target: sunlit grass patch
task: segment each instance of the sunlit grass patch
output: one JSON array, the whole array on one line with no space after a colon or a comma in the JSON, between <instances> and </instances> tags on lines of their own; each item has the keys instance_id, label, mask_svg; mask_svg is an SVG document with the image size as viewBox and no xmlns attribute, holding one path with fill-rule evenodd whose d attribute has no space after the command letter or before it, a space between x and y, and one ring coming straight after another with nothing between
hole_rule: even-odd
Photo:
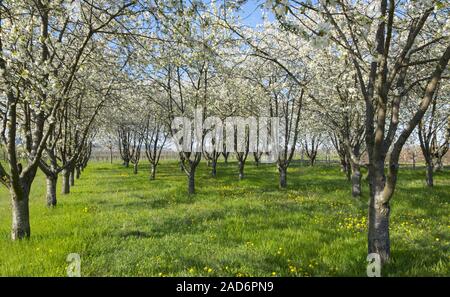
<instances>
[{"instance_id":1,"label":"sunlit grass patch","mask_svg":"<svg viewBox=\"0 0 450 297\"><path fill-rule=\"evenodd\" d=\"M9 196L5 189L0 189L0 275L66 276L66 258L69 253L80 253L82 276L353 276L364 276L366 272L367 211L368 191L367 183L363 185L363 196L357 200L351 197L349 184L337 167L318 166L314 168L296 165L289 169L287 190L279 191L277 183L277 173L273 166L265 165L257 167L249 163L246 167L246 180L238 181L236 163L219 163L217 178L212 178L206 164L200 164L196 182L197 195L188 197L186 176L179 169L176 162L166 162L160 165L156 180L150 182L148 164L141 164L139 174L134 175L131 168L124 168L118 164L97 163L92 162L72 189L70 195L58 195L58 207L49 210L45 205L45 179L39 174L33 187L30 203L32 238L18 243L9 240L10 220ZM392 261L383 271L383 275L449 275L449 196L450 184L448 171L436 173L434 189L428 189L423 186L424 170L403 170L392 203L391 234L392 248Z\"/></svg>"}]
</instances>

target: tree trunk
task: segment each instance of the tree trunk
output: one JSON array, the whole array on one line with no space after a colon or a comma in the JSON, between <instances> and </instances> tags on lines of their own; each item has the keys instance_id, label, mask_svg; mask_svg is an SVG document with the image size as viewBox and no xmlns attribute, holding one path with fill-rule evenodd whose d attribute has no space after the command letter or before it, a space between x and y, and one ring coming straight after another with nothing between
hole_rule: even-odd
<instances>
[{"instance_id":1,"label":"tree trunk","mask_svg":"<svg viewBox=\"0 0 450 297\"><path fill-rule=\"evenodd\" d=\"M76 179L79 179L81 175L81 166L79 166L77 165L75 169L76 171Z\"/></svg>"},{"instance_id":2,"label":"tree trunk","mask_svg":"<svg viewBox=\"0 0 450 297\"><path fill-rule=\"evenodd\" d=\"M390 208L389 203L383 203L384 197L383 192L385 184L384 166L384 162L380 162L380 164L376 165L371 174L369 171L370 198L369 205L368 248L368 253L378 253L381 259L381 264L388 262L390 255L389 219L390 215Z\"/></svg>"},{"instance_id":3,"label":"tree trunk","mask_svg":"<svg viewBox=\"0 0 450 297\"><path fill-rule=\"evenodd\" d=\"M123 165L127 168L129 168L129 161L124 161Z\"/></svg>"},{"instance_id":4,"label":"tree trunk","mask_svg":"<svg viewBox=\"0 0 450 297\"><path fill-rule=\"evenodd\" d=\"M156 166L155 164L151 164L151 167L150 180L155 180L156 170Z\"/></svg>"},{"instance_id":5,"label":"tree trunk","mask_svg":"<svg viewBox=\"0 0 450 297\"><path fill-rule=\"evenodd\" d=\"M133 168L133 173L136 174L138 173L138 163L136 163L138 162L134 163Z\"/></svg>"},{"instance_id":6,"label":"tree trunk","mask_svg":"<svg viewBox=\"0 0 450 297\"><path fill-rule=\"evenodd\" d=\"M74 167L70 169L70 185L71 187L75 185L75 167Z\"/></svg>"},{"instance_id":7,"label":"tree trunk","mask_svg":"<svg viewBox=\"0 0 450 297\"><path fill-rule=\"evenodd\" d=\"M433 168L434 172L438 172L442 171L443 167L442 156L440 157L438 157L435 159L434 166Z\"/></svg>"},{"instance_id":8,"label":"tree trunk","mask_svg":"<svg viewBox=\"0 0 450 297\"><path fill-rule=\"evenodd\" d=\"M239 162L239 180L245 179L244 178L244 164L245 166L244 162L240 161Z\"/></svg>"},{"instance_id":9,"label":"tree trunk","mask_svg":"<svg viewBox=\"0 0 450 297\"><path fill-rule=\"evenodd\" d=\"M348 181L351 181L351 168L346 159L345 158L341 158L340 163L341 161L341 172L343 172L346 176Z\"/></svg>"},{"instance_id":10,"label":"tree trunk","mask_svg":"<svg viewBox=\"0 0 450 297\"><path fill-rule=\"evenodd\" d=\"M112 165L113 161L113 155L112 148L110 148L110 162Z\"/></svg>"},{"instance_id":11,"label":"tree trunk","mask_svg":"<svg viewBox=\"0 0 450 297\"><path fill-rule=\"evenodd\" d=\"M52 207L56 206L57 202L56 192L57 180L57 174L53 175L50 175L46 176L47 192L47 205L48 207Z\"/></svg>"},{"instance_id":12,"label":"tree trunk","mask_svg":"<svg viewBox=\"0 0 450 297\"><path fill-rule=\"evenodd\" d=\"M390 255L390 249L389 226L390 207L389 204L377 204L376 201L379 200L375 197L371 197L369 209L369 221L368 244L368 253L376 253L380 255L381 260L382 264L386 263L389 259Z\"/></svg>"},{"instance_id":13,"label":"tree trunk","mask_svg":"<svg viewBox=\"0 0 450 297\"><path fill-rule=\"evenodd\" d=\"M351 181L351 177L352 175L351 171L351 167L349 163L346 163L345 168L345 173L348 181Z\"/></svg>"},{"instance_id":14,"label":"tree trunk","mask_svg":"<svg viewBox=\"0 0 450 297\"><path fill-rule=\"evenodd\" d=\"M60 192L64 195L65 194L69 194L70 192L70 171L66 169L64 169L62 175L63 175L62 184L62 192Z\"/></svg>"},{"instance_id":15,"label":"tree trunk","mask_svg":"<svg viewBox=\"0 0 450 297\"><path fill-rule=\"evenodd\" d=\"M359 164L356 164L352 162L352 166L351 168L352 174L351 178L352 186L352 195L353 197L357 197L361 196L361 181L362 175L361 173Z\"/></svg>"},{"instance_id":16,"label":"tree trunk","mask_svg":"<svg viewBox=\"0 0 450 297\"><path fill-rule=\"evenodd\" d=\"M255 162L255 165L258 167L260 164L260 158L261 158L259 153L253 153Z\"/></svg>"},{"instance_id":17,"label":"tree trunk","mask_svg":"<svg viewBox=\"0 0 450 297\"><path fill-rule=\"evenodd\" d=\"M211 166L212 164L211 175L214 177L216 177L217 173L217 159L215 159L213 158L212 162Z\"/></svg>"},{"instance_id":18,"label":"tree trunk","mask_svg":"<svg viewBox=\"0 0 450 297\"><path fill-rule=\"evenodd\" d=\"M20 196L11 188L10 192L11 196L12 218L12 229L11 236L12 240L19 240L25 238L29 238L31 233L30 233L29 210L29 195L28 191L24 190Z\"/></svg>"},{"instance_id":19,"label":"tree trunk","mask_svg":"<svg viewBox=\"0 0 450 297\"><path fill-rule=\"evenodd\" d=\"M287 187L287 168L279 166L281 167L277 168L279 169L279 187L283 189Z\"/></svg>"},{"instance_id":20,"label":"tree trunk","mask_svg":"<svg viewBox=\"0 0 450 297\"><path fill-rule=\"evenodd\" d=\"M195 194L195 169L191 168L191 170L188 177L188 191L189 195Z\"/></svg>"},{"instance_id":21,"label":"tree trunk","mask_svg":"<svg viewBox=\"0 0 450 297\"><path fill-rule=\"evenodd\" d=\"M426 163L426 182L427 186L432 187L433 187L433 166L432 162L428 161Z\"/></svg>"}]
</instances>

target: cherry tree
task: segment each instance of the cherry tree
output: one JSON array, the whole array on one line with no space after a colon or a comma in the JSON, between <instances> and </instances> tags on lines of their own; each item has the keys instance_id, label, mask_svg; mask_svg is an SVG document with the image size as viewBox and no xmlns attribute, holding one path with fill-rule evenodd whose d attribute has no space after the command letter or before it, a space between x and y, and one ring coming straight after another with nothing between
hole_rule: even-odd
<instances>
[{"instance_id":1,"label":"cherry tree","mask_svg":"<svg viewBox=\"0 0 450 297\"><path fill-rule=\"evenodd\" d=\"M433 186L433 172L442 166L442 158L448 150L449 142L450 120L449 116L448 103L442 101L448 96L445 93L445 87L441 86L440 90L435 93L431 103L431 108L427 110L427 111L422 119L419 123L417 129L420 146L426 165L426 182L427 186Z\"/></svg>"},{"instance_id":2,"label":"cherry tree","mask_svg":"<svg viewBox=\"0 0 450 297\"><path fill-rule=\"evenodd\" d=\"M72 4L68 1L53 2L40 0L32 2L16 0L18 1L2 1L0 16L1 29L0 38L0 71L2 108L1 119L2 123L1 136L2 145L7 149L9 171L0 163L0 178L10 190L12 210L12 240L30 237L29 208L28 204L30 189L48 140L56 125L57 113L69 96L82 60L87 56L94 43L100 46L93 37L105 29L116 25L115 20L126 14L132 3L113 4L106 1L95 5L85 2ZM17 139L22 141L26 156L24 165L19 161Z\"/></svg>"},{"instance_id":3,"label":"cherry tree","mask_svg":"<svg viewBox=\"0 0 450 297\"><path fill-rule=\"evenodd\" d=\"M448 9L448 3L441 1L406 1L396 2L392 0L362 1L340 1L320 1L316 3L309 1L269 1L283 26L303 38L310 38L322 46L330 42L346 52L357 75L359 88L365 103L365 139L369 161L368 166L368 174L370 189L368 252L379 254L383 263L389 261L390 253L389 223L390 201L393 196L397 182L399 165L399 157L403 146L428 109L440 80L445 74L450 57ZM419 98L417 106L412 116L403 115L402 102ZM418 96L411 98L409 85L420 81L424 82L425 86ZM425 67L429 70L426 76L417 76L416 71ZM431 53L433 57L423 59L423 52ZM388 163L388 173L385 173L385 163Z\"/></svg>"}]
</instances>

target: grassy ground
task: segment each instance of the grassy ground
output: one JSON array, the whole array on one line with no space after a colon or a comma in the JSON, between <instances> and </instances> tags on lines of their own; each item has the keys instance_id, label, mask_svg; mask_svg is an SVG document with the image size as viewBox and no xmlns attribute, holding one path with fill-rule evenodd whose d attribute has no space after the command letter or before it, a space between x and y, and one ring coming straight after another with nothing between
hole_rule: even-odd
<instances>
[{"instance_id":1,"label":"grassy ground","mask_svg":"<svg viewBox=\"0 0 450 297\"><path fill-rule=\"evenodd\" d=\"M211 178L205 164L201 164L196 184L198 194L192 197L186 195L186 179L175 163L161 164L156 181L148 181L148 166L143 164L137 177L132 172L132 168L124 169L119 164L91 163L67 196L59 196L58 206L54 209L45 208L45 181L42 175L38 176L34 184L30 203L32 235L31 239L20 242L9 241L10 219L9 197L4 188L0 189L0 276L66 276L66 258L69 253L79 253L82 259L81 268L83 276L314 276L366 276L366 242L367 184L363 187L364 194L361 199L351 199L349 185L337 167L292 167L288 174L288 190L280 191L277 187L277 172L273 166L246 166L247 179L238 182L236 164L219 164L217 178ZM392 276L418 275L449 276L449 209L450 171L436 174L434 189L424 187L424 170L402 170L392 205L391 233L392 249L392 261L381 274Z\"/></svg>"}]
</instances>

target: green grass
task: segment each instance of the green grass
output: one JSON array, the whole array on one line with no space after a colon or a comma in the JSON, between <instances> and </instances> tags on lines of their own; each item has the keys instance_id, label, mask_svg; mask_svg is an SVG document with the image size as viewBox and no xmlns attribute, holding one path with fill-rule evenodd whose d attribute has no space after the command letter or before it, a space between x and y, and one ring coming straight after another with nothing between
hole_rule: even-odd
<instances>
[{"instance_id":1,"label":"green grass","mask_svg":"<svg viewBox=\"0 0 450 297\"><path fill-rule=\"evenodd\" d=\"M98 163L92 162L67 196L58 195L58 207L49 210L45 205L45 179L39 173L33 186L30 205L32 235L30 240L15 242L10 241L10 211L8 191L0 188L0 276L66 276L66 258L69 253L81 254L82 276L359 276L366 275L366 225L368 189L364 183L362 199L353 199L350 194L350 186L337 167L291 167L288 173L288 190L280 191L277 186L277 173L274 166L246 166L246 180L238 181L236 164L219 164L217 178L210 177L206 164L200 164L196 184L197 194L190 197L186 195L187 187L186 178L174 162L161 164L155 181L148 181L148 165L143 164L138 175L118 164ZM450 171L436 173L435 187L431 189L424 186L424 170L402 170L392 205L391 227L392 261L381 271L384 276L449 276L449 209Z\"/></svg>"}]
</instances>

